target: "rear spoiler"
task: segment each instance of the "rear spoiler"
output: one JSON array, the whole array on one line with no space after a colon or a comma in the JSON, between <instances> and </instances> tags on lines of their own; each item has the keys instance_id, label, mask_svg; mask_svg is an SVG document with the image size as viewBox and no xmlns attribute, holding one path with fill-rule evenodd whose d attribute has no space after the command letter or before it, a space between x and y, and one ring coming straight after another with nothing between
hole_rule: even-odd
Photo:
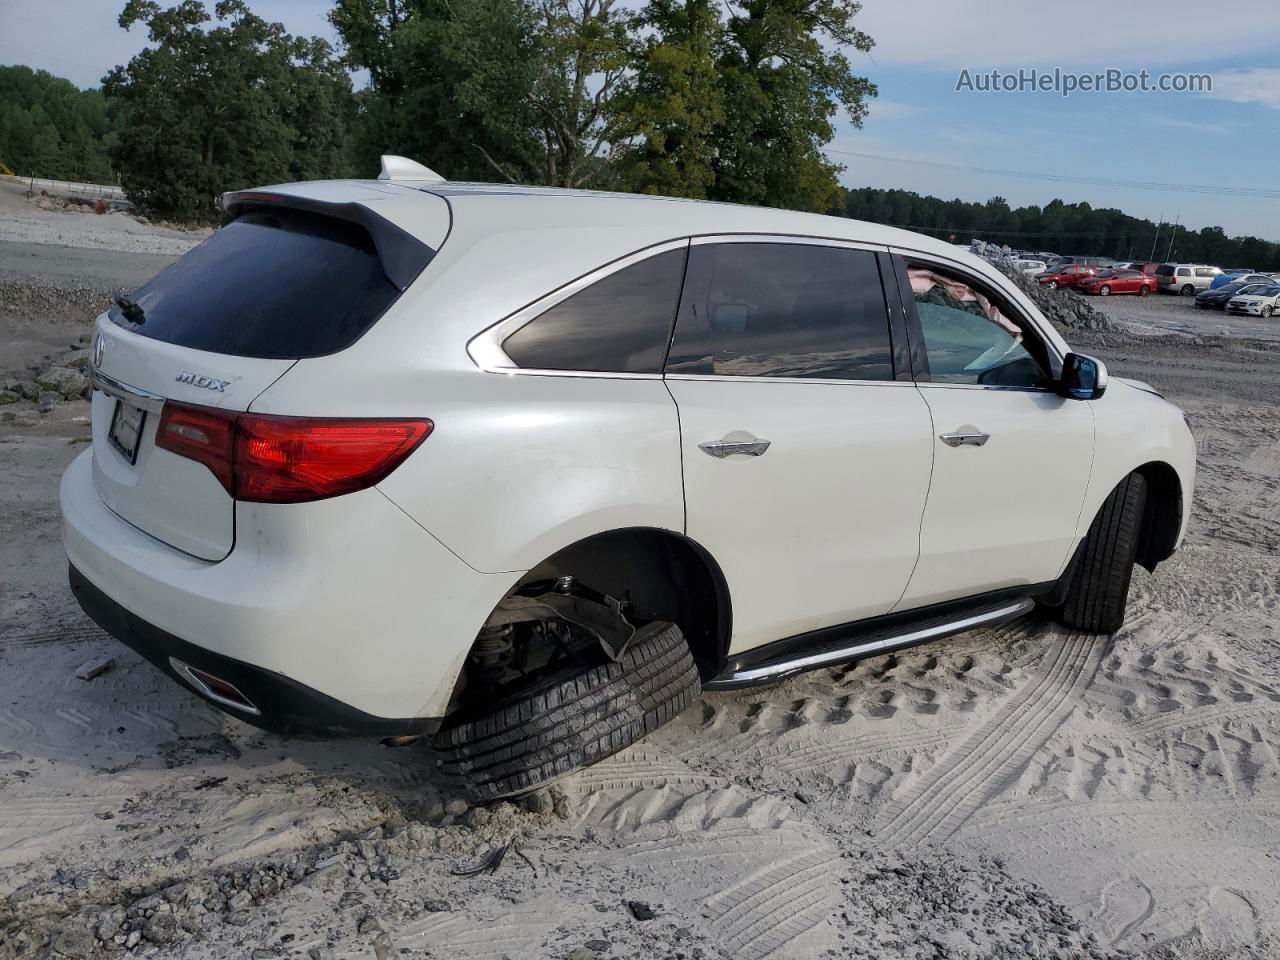
<instances>
[{"instance_id":1,"label":"rear spoiler","mask_svg":"<svg viewBox=\"0 0 1280 960\"><path fill-rule=\"evenodd\" d=\"M436 250L366 206L355 202L337 203L260 190L227 192L223 196L224 226L251 210L290 208L359 224L373 239L385 275L403 293L435 256Z\"/></svg>"}]
</instances>

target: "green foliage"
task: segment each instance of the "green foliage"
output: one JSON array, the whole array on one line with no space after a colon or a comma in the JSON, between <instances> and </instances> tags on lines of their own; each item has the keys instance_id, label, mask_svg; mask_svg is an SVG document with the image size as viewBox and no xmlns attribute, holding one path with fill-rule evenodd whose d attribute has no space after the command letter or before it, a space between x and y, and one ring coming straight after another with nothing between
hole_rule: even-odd
<instances>
[{"instance_id":1,"label":"green foliage","mask_svg":"<svg viewBox=\"0 0 1280 960\"><path fill-rule=\"evenodd\" d=\"M118 22L125 30L144 22L152 45L104 78L104 93L122 114L127 129L111 153L127 193L136 203L162 216L185 220L215 220L219 214L219 197L225 190L254 184L342 176L350 172L350 133L356 110L349 77L324 40L289 36L279 23L269 23L252 14L243 0L219 0L214 9L218 26L205 26L212 20L201 0L186 0L166 10L153 0L128 0Z\"/></svg>"},{"instance_id":2,"label":"green foliage","mask_svg":"<svg viewBox=\"0 0 1280 960\"><path fill-rule=\"evenodd\" d=\"M100 183L115 182L108 153L117 136L118 122L110 116L105 98L99 90L81 91L68 81L24 66L2 66L0 70L0 162L20 175Z\"/></svg>"},{"instance_id":3,"label":"green foliage","mask_svg":"<svg viewBox=\"0 0 1280 960\"><path fill-rule=\"evenodd\" d=\"M568 186L597 185L613 176L610 160L617 150L615 96L628 67L626 21L611 0L472 0L466 4L444 0L339 0L329 18L345 43L347 65L369 70L372 88L362 97L361 167L371 168L380 152L403 153L420 157L450 179L498 179Z\"/></svg>"},{"instance_id":4,"label":"green foliage","mask_svg":"<svg viewBox=\"0 0 1280 960\"><path fill-rule=\"evenodd\" d=\"M878 94L873 83L854 74L843 50L870 51L873 41L852 25L861 5L851 0L741 0L733 5L726 26L727 39L717 60L728 110L724 124L713 132L716 181L708 196L713 199L824 212L838 199L840 166L829 161L820 150L834 138L834 120L841 109L853 126L860 126L866 114L866 100Z\"/></svg>"},{"instance_id":5,"label":"green foliage","mask_svg":"<svg viewBox=\"0 0 1280 960\"><path fill-rule=\"evenodd\" d=\"M906 191L863 188L847 190L843 208L833 211L856 219L904 227L961 243L976 238L1017 248L1076 255L1108 256L1120 260L1175 260L1272 271L1280 269L1280 245L1251 237L1228 238L1221 227L1208 227L1196 232L1139 219L1113 209L1094 209L1088 203L1068 204L1056 199L1043 207L1029 206L1011 210L1004 199L998 196L983 203L946 200Z\"/></svg>"}]
</instances>

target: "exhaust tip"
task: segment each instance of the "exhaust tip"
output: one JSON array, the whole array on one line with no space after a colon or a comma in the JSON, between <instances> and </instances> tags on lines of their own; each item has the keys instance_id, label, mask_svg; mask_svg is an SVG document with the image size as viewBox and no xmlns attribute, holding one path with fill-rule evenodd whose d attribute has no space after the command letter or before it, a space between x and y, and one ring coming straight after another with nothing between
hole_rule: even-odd
<instances>
[{"instance_id":1,"label":"exhaust tip","mask_svg":"<svg viewBox=\"0 0 1280 960\"><path fill-rule=\"evenodd\" d=\"M203 696L223 706L257 716L262 712L232 683L170 656L169 661L171 667Z\"/></svg>"}]
</instances>

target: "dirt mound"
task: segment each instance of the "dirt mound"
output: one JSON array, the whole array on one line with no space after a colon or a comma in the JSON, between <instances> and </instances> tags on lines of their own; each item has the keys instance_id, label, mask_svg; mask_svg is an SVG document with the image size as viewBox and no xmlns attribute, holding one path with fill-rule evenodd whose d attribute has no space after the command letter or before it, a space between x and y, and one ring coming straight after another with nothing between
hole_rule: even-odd
<instances>
[{"instance_id":1,"label":"dirt mound","mask_svg":"<svg viewBox=\"0 0 1280 960\"><path fill-rule=\"evenodd\" d=\"M1094 308L1087 299L1070 291L1059 289L1052 290L1042 286L1038 281L1025 277L1019 270L1008 268L1002 270L1036 305L1047 318L1057 327L1072 330L1083 329L1110 332L1120 329L1115 322Z\"/></svg>"}]
</instances>

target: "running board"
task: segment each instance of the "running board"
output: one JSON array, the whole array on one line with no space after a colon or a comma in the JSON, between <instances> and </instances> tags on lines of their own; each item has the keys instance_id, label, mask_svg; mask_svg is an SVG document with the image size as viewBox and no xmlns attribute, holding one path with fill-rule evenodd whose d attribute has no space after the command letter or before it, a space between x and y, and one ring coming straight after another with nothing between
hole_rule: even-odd
<instances>
[{"instance_id":1,"label":"running board","mask_svg":"<svg viewBox=\"0 0 1280 960\"><path fill-rule=\"evenodd\" d=\"M1037 603L1030 597L1019 597L951 613L945 617L927 619L849 637L826 647L818 646L806 653L764 662L716 677L702 685L704 690L731 690L779 680L798 673L844 663L949 636L975 628L999 624L1019 617L1031 611Z\"/></svg>"}]
</instances>

